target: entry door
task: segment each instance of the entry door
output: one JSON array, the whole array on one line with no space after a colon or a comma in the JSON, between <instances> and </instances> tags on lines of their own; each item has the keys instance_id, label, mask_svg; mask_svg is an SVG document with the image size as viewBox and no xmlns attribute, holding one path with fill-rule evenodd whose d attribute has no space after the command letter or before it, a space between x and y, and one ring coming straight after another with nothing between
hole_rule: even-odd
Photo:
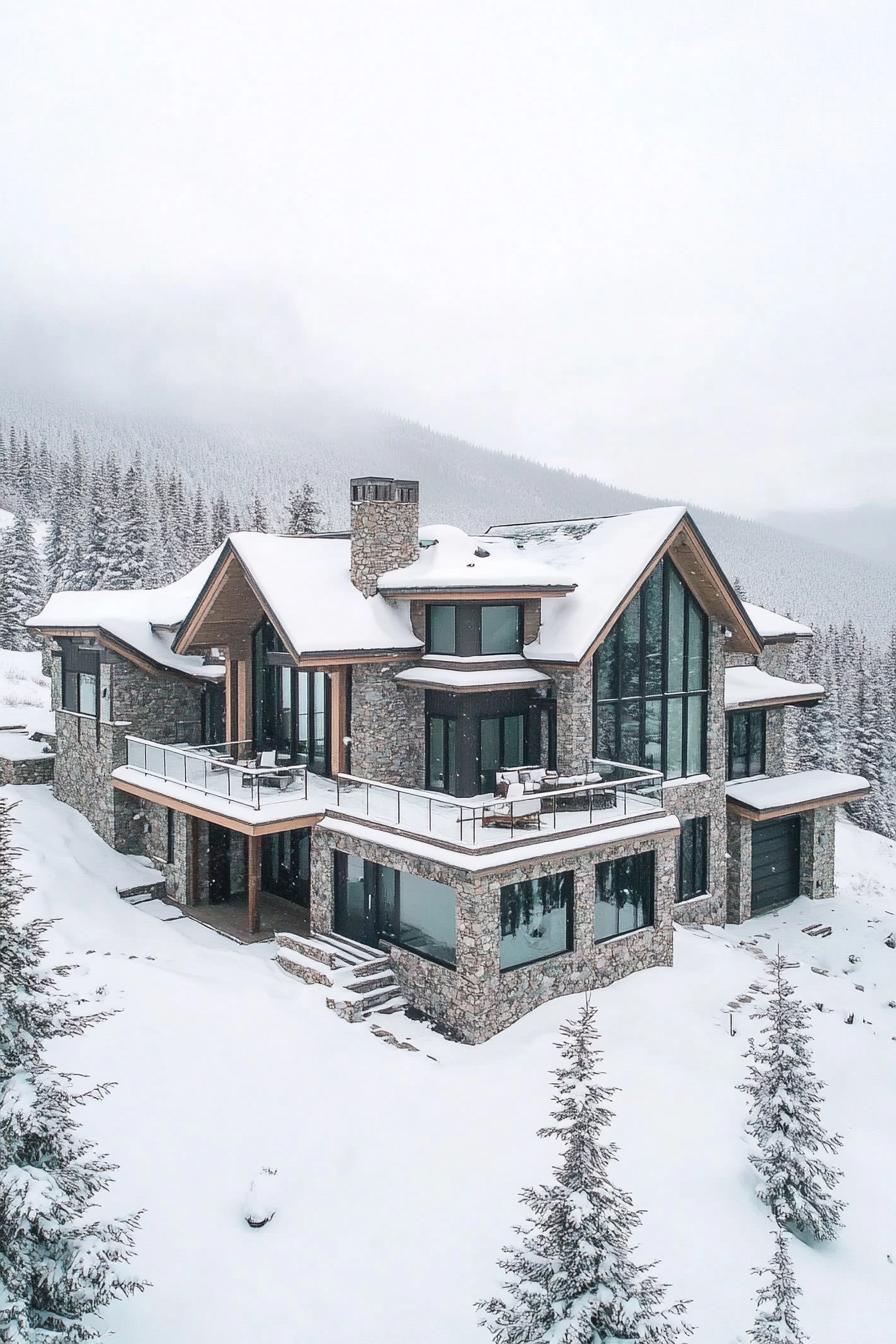
<instances>
[{"instance_id":1,"label":"entry door","mask_svg":"<svg viewBox=\"0 0 896 1344\"><path fill-rule=\"evenodd\" d=\"M799 859L800 817L792 817L754 824L752 830L752 913L788 902L796 898L799 892Z\"/></svg>"},{"instance_id":2,"label":"entry door","mask_svg":"<svg viewBox=\"0 0 896 1344\"><path fill-rule=\"evenodd\" d=\"M219 904L229 900L231 893L230 868L230 847L231 831L210 823L208 830L208 898L210 904Z\"/></svg>"},{"instance_id":3,"label":"entry door","mask_svg":"<svg viewBox=\"0 0 896 1344\"><path fill-rule=\"evenodd\" d=\"M335 859L334 926L336 933L373 947L377 946L376 915L375 867L352 855L337 853Z\"/></svg>"}]
</instances>

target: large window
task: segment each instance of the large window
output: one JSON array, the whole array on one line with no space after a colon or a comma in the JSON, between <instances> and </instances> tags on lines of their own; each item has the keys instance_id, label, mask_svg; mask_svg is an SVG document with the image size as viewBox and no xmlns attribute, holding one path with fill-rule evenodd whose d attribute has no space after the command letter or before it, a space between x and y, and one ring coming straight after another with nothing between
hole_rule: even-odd
<instances>
[{"instance_id":1,"label":"large window","mask_svg":"<svg viewBox=\"0 0 896 1344\"><path fill-rule=\"evenodd\" d=\"M728 716L728 779L735 779L764 774L766 764L766 710L735 711Z\"/></svg>"},{"instance_id":2,"label":"large window","mask_svg":"<svg viewBox=\"0 0 896 1344\"><path fill-rule=\"evenodd\" d=\"M74 640L60 639L62 682L62 708L77 713L97 717L99 705L99 650L78 645Z\"/></svg>"},{"instance_id":3,"label":"large window","mask_svg":"<svg viewBox=\"0 0 896 1344\"><path fill-rule=\"evenodd\" d=\"M455 718L431 713L427 718L427 785L428 789L454 793L456 785L457 764L456 753L457 722Z\"/></svg>"},{"instance_id":4,"label":"large window","mask_svg":"<svg viewBox=\"0 0 896 1344\"><path fill-rule=\"evenodd\" d=\"M337 851L334 855L335 898L334 929L344 935L372 945L384 939L453 969L456 957L456 891L443 884Z\"/></svg>"},{"instance_id":5,"label":"large window","mask_svg":"<svg viewBox=\"0 0 896 1344\"><path fill-rule=\"evenodd\" d=\"M686 819L682 822L679 844L679 865L677 901L681 902L706 893L708 889L708 847L709 821L707 816Z\"/></svg>"},{"instance_id":6,"label":"large window","mask_svg":"<svg viewBox=\"0 0 896 1344\"><path fill-rule=\"evenodd\" d=\"M480 773L479 787L481 793L493 792L496 781L496 772L500 769L511 768L525 764L525 717L521 712L506 715L483 717L479 719L479 751Z\"/></svg>"},{"instance_id":7,"label":"large window","mask_svg":"<svg viewBox=\"0 0 896 1344\"><path fill-rule=\"evenodd\" d=\"M492 604L462 603L457 605L445 604L431 604L426 607L426 653L472 658L481 655L519 654L522 649L522 607L518 604Z\"/></svg>"},{"instance_id":8,"label":"large window","mask_svg":"<svg viewBox=\"0 0 896 1344\"><path fill-rule=\"evenodd\" d=\"M500 918L501 922L500 968L504 970L550 957L573 948L573 872L566 871L541 878L524 880L501 888Z\"/></svg>"},{"instance_id":9,"label":"large window","mask_svg":"<svg viewBox=\"0 0 896 1344\"><path fill-rule=\"evenodd\" d=\"M595 941L601 942L638 929L651 926L654 921L654 853L652 851L596 865L594 933Z\"/></svg>"},{"instance_id":10,"label":"large window","mask_svg":"<svg viewBox=\"0 0 896 1344\"><path fill-rule=\"evenodd\" d=\"M330 709L330 685L328 676L322 671L298 669L293 665L272 625L265 620L258 627L253 637L254 691L254 734L258 749L274 749L282 760L304 764L315 773L328 774L330 762L329 731Z\"/></svg>"},{"instance_id":11,"label":"large window","mask_svg":"<svg viewBox=\"0 0 896 1344\"><path fill-rule=\"evenodd\" d=\"M262 843L262 881L264 889L302 906L308 906L310 889L310 830L305 828L264 836Z\"/></svg>"},{"instance_id":12,"label":"large window","mask_svg":"<svg viewBox=\"0 0 896 1344\"><path fill-rule=\"evenodd\" d=\"M706 762L706 727L708 680L708 621L700 606L688 590L673 563L667 558L655 568L613 627L594 657L593 753L597 757L661 770L668 779L704 773Z\"/></svg>"}]
</instances>

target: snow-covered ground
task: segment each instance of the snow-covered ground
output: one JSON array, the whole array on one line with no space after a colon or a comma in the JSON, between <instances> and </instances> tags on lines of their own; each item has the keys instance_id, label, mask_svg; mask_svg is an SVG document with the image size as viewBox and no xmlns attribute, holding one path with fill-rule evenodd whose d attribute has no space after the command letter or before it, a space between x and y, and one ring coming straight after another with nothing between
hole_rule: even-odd
<instances>
[{"instance_id":1,"label":"snow-covered ground","mask_svg":"<svg viewBox=\"0 0 896 1344\"><path fill-rule=\"evenodd\" d=\"M35 651L17 652L0 648L0 729L10 726L26 726L29 732L39 731L51 733L55 731L55 718L49 707L50 701L49 679L42 675L40 653Z\"/></svg>"},{"instance_id":2,"label":"snow-covered ground","mask_svg":"<svg viewBox=\"0 0 896 1344\"><path fill-rule=\"evenodd\" d=\"M87 1128L122 1166L108 1203L119 1212L145 1207L138 1268L155 1286L108 1312L121 1344L245 1344L249 1340L317 1340L332 1344L470 1344L489 1337L477 1328L472 1302L496 1287L495 1257L518 1215L517 1189L547 1176L552 1152L534 1131L546 1119L557 1026L577 1008L577 997L552 1002L484 1046L461 1047L399 1017L385 1020L421 1050L402 1052L326 1010L323 991L290 979L272 963L270 946L240 947L184 918L154 919L172 911L159 902L131 908L114 889L140 880L146 865L107 850L80 816L55 801L44 787L2 790L18 801L20 863L36 880L30 910L59 919L51 933L52 955L77 960L82 987L106 987L106 1002L122 1011L80 1039L59 1046L66 1065L118 1083L108 1100L85 1111ZM742 1074L750 1005L729 1008L762 973L762 956L780 945L799 966L792 973L804 997L820 1006L814 1017L818 1071L828 1082L824 1118L844 1135L842 1193L849 1204L842 1240L823 1248L791 1247L804 1296L801 1317L813 1344L890 1338L896 1285L896 1204L892 1196L892 1148L896 1125L896 989L896 953L884 941L896 928L896 845L843 824L839 829L839 893L835 902L800 902L739 929L677 932L674 969L643 972L598 993L608 1078L622 1089L617 1101L618 1176L646 1211L640 1247L678 1294L691 1299L696 1344L736 1344L752 1320L752 1266L766 1262L771 1251L764 1211L754 1197L743 1132L744 1100L734 1089ZM250 1182L264 1166L276 1168L277 1216L262 1230L249 1230L242 1217ZM818 920L832 927L831 937L811 937L800 930Z\"/></svg>"}]
</instances>

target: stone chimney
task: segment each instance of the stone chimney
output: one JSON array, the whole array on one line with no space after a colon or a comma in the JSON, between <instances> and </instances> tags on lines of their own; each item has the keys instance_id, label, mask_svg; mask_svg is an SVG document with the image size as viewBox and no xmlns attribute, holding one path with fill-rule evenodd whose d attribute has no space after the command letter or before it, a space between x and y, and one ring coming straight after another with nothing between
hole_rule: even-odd
<instances>
[{"instance_id":1,"label":"stone chimney","mask_svg":"<svg viewBox=\"0 0 896 1344\"><path fill-rule=\"evenodd\" d=\"M419 556L419 482L380 477L363 477L351 479L351 581L367 597L377 594L377 581L382 574L412 564Z\"/></svg>"}]
</instances>

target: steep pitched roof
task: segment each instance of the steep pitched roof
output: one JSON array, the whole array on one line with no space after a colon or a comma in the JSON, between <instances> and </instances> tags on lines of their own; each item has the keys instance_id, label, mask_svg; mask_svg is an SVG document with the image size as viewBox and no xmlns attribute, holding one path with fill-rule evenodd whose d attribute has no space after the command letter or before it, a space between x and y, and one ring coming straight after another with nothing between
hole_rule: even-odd
<instances>
[{"instance_id":1,"label":"steep pitched roof","mask_svg":"<svg viewBox=\"0 0 896 1344\"><path fill-rule=\"evenodd\" d=\"M517 545L514 541L495 534L485 537L470 535L460 528L446 525L431 525L420 528L420 551L418 559L411 565L385 573L379 578L378 587L383 594L410 596L421 593L507 591L534 594L571 591L577 585L575 580Z\"/></svg>"},{"instance_id":2,"label":"steep pitched roof","mask_svg":"<svg viewBox=\"0 0 896 1344\"><path fill-rule=\"evenodd\" d=\"M369 654L419 651L422 642L414 635L407 610L392 606L381 595L367 598L351 583L349 538L312 535L289 537L260 533L232 533L179 630L175 645L178 650L207 643L217 628L216 606L220 606L226 589L238 590L237 603L244 603L249 593L268 615L292 655L298 660L353 653Z\"/></svg>"},{"instance_id":3,"label":"steep pitched roof","mask_svg":"<svg viewBox=\"0 0 896 1344\"><path fill-rule=\"evenodd\" d=\"M174 633L204 585L218 557L217 550L176 582L153 589L127 589L57 592L50 597L41 612L27 622L29 627L48 636L74 634L89 635L126 656L131 655L156 667L203 680L215 680L223 675L222 667L206 665L201 657L184 655L173 651Z\"/></svg>"},{"instance_id":4,"label":"steep pitched roof","mask_svg":"<svg viewBox=\"0 0 896 1344\"><path fill-rule=\"evenodd\" d=\"M731 649L759 653L760 640L743 606L684 506L668 506L609 517L538 523L507 524L489 528L486 536L513 539L526 555L577 586L570 596L542 603L542 625L536 642L525 647L526 656L537 662L573 664L581 662L598 645L648 573L665 553L670 553L703 606L732 630Z\"/></svg>"}]
</instances>

